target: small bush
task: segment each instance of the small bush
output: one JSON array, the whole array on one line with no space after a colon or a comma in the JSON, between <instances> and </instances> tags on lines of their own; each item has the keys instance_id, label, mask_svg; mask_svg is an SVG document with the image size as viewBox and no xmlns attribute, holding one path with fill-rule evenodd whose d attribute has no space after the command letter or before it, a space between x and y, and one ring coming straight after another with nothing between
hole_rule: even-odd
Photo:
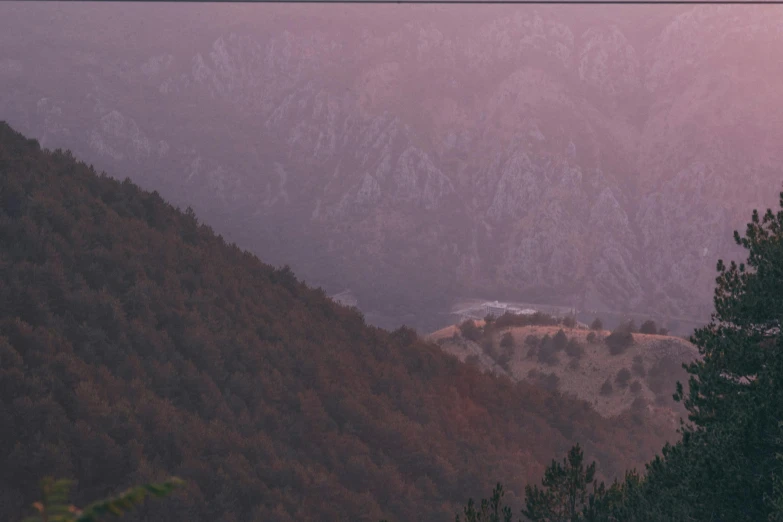
<instances>
[{"instance_id":1,"label":"small bush","mask_svg":"<svg viewBox=\"0 0 783 522\"><path fill-rule=\"evenodd\" d=\"M549 391L557 391L560 379L555 373L551 373L542 379L540 379L541 385L543 388Z\"/></svg>"},{"instance_id":2,"label":"small bush","mask_svg":"<svg viewBox=\"0 0 783 522\"><path fill-rule=\"evenodd\" d=\"M654 335L658 334L658 328L654 320L648 320L641 324L639 329L639 333L645 334Z\"/></svg>"},{"instance_id":3,"label":"small bush","mask_svg":"<svg viewBox=\"0 0 783 522\"><path fill-rule=\"evenodd\" d=\"M459 327L460 332L462 336L466 339L476 342L481 338L482 334L481 330L477 327L474 321L469 319L461 323Z\"/></svg>"},{"instance_id":4,"label":"small bush","mask_svg":"<svg viewBox=\"0 0 783 522\"><path fill-rule=\"evenodd\" d=\"M531 334L530 334L526 337L525 341L525 345L534 347L538 347L541 341L539 337L535 335Z\"/></svg>"},{"instance_id":5,"label":"small bush","mask_svg":"<svg viewBox=\"0 0 783 522\"><path fill-rule=\"evenodd\" d=\"M390 333L390 337L404 346L410 346L418 340L418 336L415 330L404 325Z\"/></svg>"},{"instance_id":6,"label":"small bush","mask_svg":"<svg viewBox=\"0 0 783 522\"><path fill-rule=\"evenodd\" d=\"M549 365L556 365L559 361L553 340L546 335L539 346L537 355L539 362Z\"/></svg>"},{"instance_id":7,"label":"small bush","mask_svg":"<svg viewBox=\"0 0 783 522\"><path fill-rule=\"evenodd\" d=\"M505 332L501 338L500 343L500 347L506 349L513 349L515 345L513 335L509 332Z\"/></svg>"},{"instance_id":8,"label":"small bush","mask_svg":"<svg viewBox=\"0 0 783 522\"><path fill-rule=\"evenodd\" d=\"M600 389L600 394L603 396L608 396L612 394L613 392L613 388L611 383L609 379L606 379L606 380L603 384Z\"/></svg>"},{"instance_id":9,"label":"small bush","mask_svg":"<svg viewBox=\"0 0 783 522\"><path fill-rule=\"evenodd\" d=\"M604 341L608 347L611 355L618 355L625 352L633 343L634 341L632 333L624 330L616 330L606 337Z\"/></svg>"},{"instance_id":10,"label":"small bush","mask_svg":"<svg viewBox=\"0 0 783 522\"><path fill-rule=\"evenodd\" d=\"M582 346L575 338L571 338L566 346L565 350L567 355L571 357L576 359L581 358L584 352L584 348Z\"/></svg>"},{"instance_id":11,"label":"small bush","mask_svg":"<svg viewBox=\"0 0 783 522\"><path fill-rule=\"evenodd\" d=\"M595 332L593 331L592 331L588 333L586 339L589 343L595 343L597 340L597 336Z\"/></svg>"},{"instance_id":12,"label":"small bush","mask_svg":"<svg viewBox=\"0 0 783 522\"><path fill-rule=\"evenodd\" d=\"M498 354L491 336L486 336L480 339L480 345L485 354L496 360Z\"/></svg>"},{"instance_id":13,"label":"small bush","mask_svg":"<svg viewBox=\"0 0 783 522\"><path fill-rule=\"evenodd\" d=\"M568 328L573 328L575 327L577 322L575 317L571 316L568 316L564 318L562 322L563 326L567 327Z\"/></svg>"},{"instance_id":14,"label":"small bush","mask_svg":"<svg viewBox=\"0 0 783 522\"><path fill-rule=\"evenodd\" d=\"M568 338L563 329L559 329L558 331L552 339L552 343L555 351L560 351L565 349L568 342Z\"/></svg>"},{"instance_id":15,"label":"small bush","mask_svg":"<svg viewBox=\"0 0 783 522\"><path fill-rule=\"evenodd\" d=\"M615 378L615 382L622 388L627 387L631 377L631 372L626 368L622 368L617 374Z\"/></svg>"},{"instance_id":16,"label":"small bush","mask_svg":"<svg viewBox=\"0 0 783 522\"><path fill-rule=\"evenodd\" d=\"M500 345L500 353L497 362L505 371L510 371L510 362L513 356L514 350L514 338L510 332L506 332L501 338L499 345Z\"/></svg>"},{"instance_id":17,"label":"small bush","mask_svg":"<svg viewBox=\"0 0 783 522\"><path fill-rule=\"evenodd\" d=\"M558 320L551 315L540 312L537 312L530 316L531 324L535 325L550 326L558 324Z\"/></svg>"},{"instance_id":18,"label":"small bush","mask_svg":"<svg viewBox=\"0 0 783 522\"><path fill-rule=\"evenodd\" d=\"M538 361L549 366L556 366L559 362L559 358L556 352L550 348L545 348L543 347L539 348L537 355Z\"/></svg>"},{"instance_id":19,"label":"small bush","mask_svg":"<svg viewBox=\"0 0 783 522\"><path fill-rule=\"evenodd\" d=\"M550 315L540 312L530 315L518 315L507 312L494 321L494 327L497 329L520 326L536 325L549 326L558 324L558 320Z\"/></svg>"},{"instance_id":20,"label":"small bush","mask_svg":"<svg viewBox=\"0 0 783 522\"><path fill-rule=\"evenodd\" d=\"M603 330L603 323L600 318L595 318L591 324L590 327L591 330L599 330L597 331Z\"/></svg>"}]
</instances>

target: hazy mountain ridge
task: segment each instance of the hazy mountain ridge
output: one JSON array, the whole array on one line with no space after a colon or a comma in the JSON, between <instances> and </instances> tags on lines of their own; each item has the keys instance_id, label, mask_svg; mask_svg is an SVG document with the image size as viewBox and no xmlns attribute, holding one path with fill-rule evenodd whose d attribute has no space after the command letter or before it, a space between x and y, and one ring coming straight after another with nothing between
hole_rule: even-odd
<instances>
[{"instance_id":1,"label":"hazy mountain ridge","mask_svg":"<svg viewBox=\"0 0 783 522\"><path fill-rule=\"evenodd\" d=\"M455 11L423 8L407 11L387 9L388 21L370 21L362 11L286 10L254 6L228 29L201 29L177 48L151 42L108 65L113 50L86 56L79 76L54 70L48 75L70 79L48 92L35 94L13 89L0 98L0 113L47 146L64 146L214 218L216 228L278 263L288 262L307 279L340 290L344 285L357 291L364 311L381 310L383 298L403 307L383 311L390 325L407 314L425 315L459 291L543 297L593 309L633 309L661 315L704 316L709 302L715 258L731 254L730 231L741 224L741 209L770 204L769 188L779 182L777 141L783 120L772 98L782 69L766 49L780 44L780 12L767 9L708 7L666 11L640 32L611 13L584 15L551 9L484 10L473 25ZM24 86L32 66L15 59L12 51L0 58L0 82ZM144 172L160 164L185 178L155 177ZM758 63L742 59L738 48L757 51ZM405 266L415 266L420 280L411 281ZM717 204L730 192L734 206ZM75 86L84 86L85 95L72 95Z\"/></svg>"}]
</instances>

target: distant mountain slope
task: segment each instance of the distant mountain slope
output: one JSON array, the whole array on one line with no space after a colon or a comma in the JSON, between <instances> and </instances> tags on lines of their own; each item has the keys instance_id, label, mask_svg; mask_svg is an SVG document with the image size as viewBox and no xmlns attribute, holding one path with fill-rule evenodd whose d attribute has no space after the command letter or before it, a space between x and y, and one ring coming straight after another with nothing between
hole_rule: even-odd
<instances>
[{"instance_id":1,"label":"distant mountain slope","mask_svg":"<svg viewBox=\"0 0 783 522\"><path fill-rule=\"evenodd\" d=\"M518 504L524 483L538 478L546 462L580 440L608 477L647 460L661 443L629 419L604 420L585 403L481 373L403 329L391 333L365 325L361 315L329 300L322 291L306 287L287 269L274 269L220 238L188 212L179 212L154 193L144 192L131 183L100 176L66 152L48 152L0 122L0 468L0 520L19 520L22 509L34 500L38 478L47 473L79 480L77 504L131 484L175 473L191 482L183 496L135 516L148 521L305 521L450 520L465 498L479 495L499 479L510 488L510 502Z\"/></svg>"},{"instance_id":2,"label":"distant mountain slope","mask_svg":"<svg viewBox=\"0 0 783 522\"><path fill-rule=\"evenodd\" d=\"M126 177L180 205L191 205L221 233L269 261L290 264L300 276L334 293L351 288L367 318L387 327L414 323L425 332L442 326L452 299L460 295L489 295L493 298L559 304L594 310L628 310L665 318L707 319L717 259L735 254L730 231L744 225L744 209L772 205L781 176L783 123L779 93L783 72L776 50L783 46L782 12L766 6L357 6L226 5L23 3L0 3L0 116L47 147L64 147L120 178Z\"/></svg>"}]
</instances>

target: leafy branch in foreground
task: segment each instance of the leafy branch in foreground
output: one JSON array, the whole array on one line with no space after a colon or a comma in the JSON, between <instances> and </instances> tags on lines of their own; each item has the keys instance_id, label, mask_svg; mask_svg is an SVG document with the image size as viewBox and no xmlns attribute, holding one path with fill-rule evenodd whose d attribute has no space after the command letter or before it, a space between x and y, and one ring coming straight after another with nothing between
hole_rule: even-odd
<instances>
[{"instance_id":1,"label":"leafy branch in foreground","mask_svg":"<svg viewBox=\"0 0 783 522\"><path fill-rule=\"evenodd\" d=\"M147 495L162 497L169 495L174 489L184 485L184 481L174 476L161 483L151 483L131 488L114 497L97 501L82 510L68 503L68 499L72 482L66 479L55 480L48 477L41 481L42 499L32 505L39 513L25 519L23 522L96 522L102 517L109 514L116 516L121 516L135 506L141 504Z\"/></svg>"}]
</instances>

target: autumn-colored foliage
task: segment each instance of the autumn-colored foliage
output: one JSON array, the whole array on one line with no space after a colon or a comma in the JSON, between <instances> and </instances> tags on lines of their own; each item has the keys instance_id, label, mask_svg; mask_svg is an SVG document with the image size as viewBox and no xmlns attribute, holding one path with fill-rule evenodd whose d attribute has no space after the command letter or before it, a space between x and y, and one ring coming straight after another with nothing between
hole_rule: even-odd
<instances>
[{"instance_id":1,"label":"autumn-colored foliage","mask_svg":"<svg viewBox=\"0 0 783 522\"><path fill-rule=\"evenodd\" d=\"M644 461L657 449L644 432L628 420L603 420L584 403L530 386L483 374L403 329L392 333L367 326L359 312L335 304L320 290L307 287L286 268L276 269L219 237L189 211L179 212L155 194L96 173L64 151L47 152L0 122L0 520L19 520L36 497L38 480L46 475L75 477L79 484L75 505L172 474L187 480L187 486L169 501L130 513L130 520L167 521L451 520L466 497L479 495L499 479L507 486L506 501L519 506L524 485L537 479L552 456L564 453L574 441L584 441L585 452L609 477Z\"/></svg>"}]
</instances>

